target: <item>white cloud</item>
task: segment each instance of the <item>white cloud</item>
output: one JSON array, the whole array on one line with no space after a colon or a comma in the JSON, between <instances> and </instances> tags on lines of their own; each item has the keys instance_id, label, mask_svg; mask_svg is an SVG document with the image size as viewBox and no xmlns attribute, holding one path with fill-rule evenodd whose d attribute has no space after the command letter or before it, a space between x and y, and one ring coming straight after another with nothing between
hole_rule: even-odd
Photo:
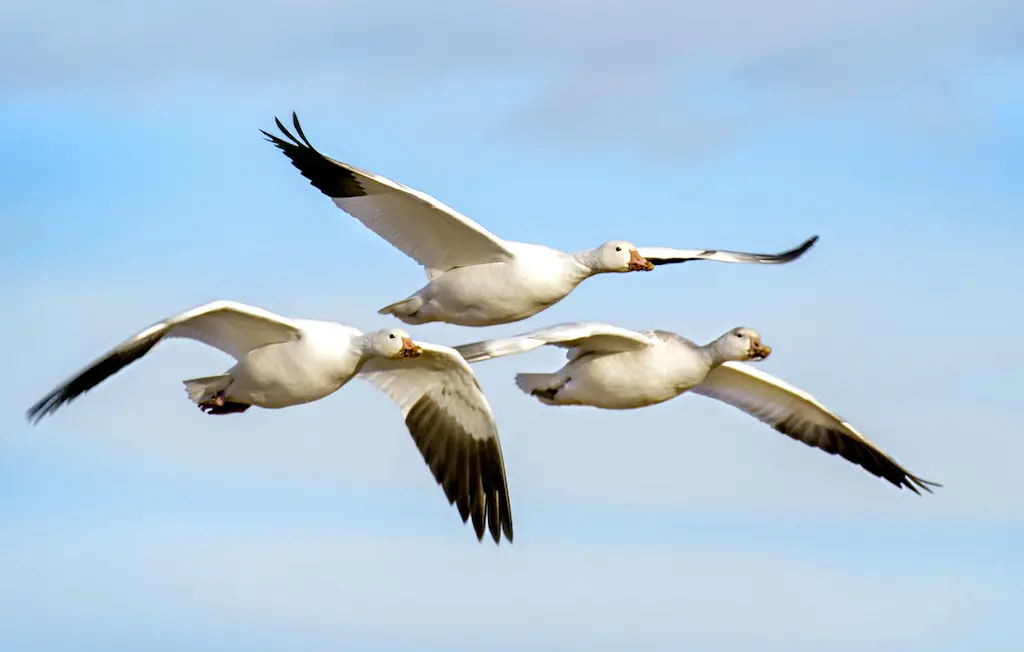
<instances>
[{"instance_id":1,"label":"white cloud","mask_svg":"<svg viewBox=\"0 0 1024 652\"><path fill-rule=\"evenodd\" d=\"M293 66L340 56L361 57L362 67L379 72L392 68L442 75L454 68L578 65L594 70L619 64L691 69L724 63L758 78L801 77L820 83L818 71L837 60L851 65L851 72L898 52L926 58L947 53L998 51L1020 45L1014 40L1024 14L1018 3L1002 0L944 2L940 5L919 0L871 1L854 4L801 0L768 3L739 0L689 8L665 1L581 3L574 0L489 3L484 6L457 0L440 1L427 7L408 2L380 2L372 10L353 2L326 3L306 0L283 10L234 1L221 2L204 13L172 1L135 6L113 1L94 3L88 9L69 2L3 7L6 47L28 55L21 70L7 69L9 80L36 74L73 80L85 77L141 78L194 70L200 61L212 75L256 71L270 64L269 75ZM59 8L66 20L52 20L50 11ZM63 57L67 50L78 51L79 58Z\"/></svg>"},{"instance_id":2,"label":"white cloud","mask_svg":"<svg viewBox=\"0 0 1024 652\"><path fill-rule=\"evenodd\" d=\"M661 151L691 151L715 146L746 128L756 128L773 109L812 108L865 97L900 114L915 106L914 114L958 111L962 67L991 56L1019 57L1024 10L1019 2L1000 0L930 2L909 0L844 3L802 0L769 3L738 0L695 6L663 1L581 3L574 0L480 3L452 0L426 6L402 1L373 4L301 0L282 10L279 6L228 1L199 10L192 5L168 2L126 5L122 2L9 4L0 10L0 55L19 64L0 71L0 88L112 87L173 99L176 92L196 93L196 85L302 100L328 95L334 102L392 104L408 91L460 79L444 112L473 100L473 88L496 75L529 79L544 89L489 120L493 125L515 125L538 137L577 143L639 143Z\"/></svg>"}]
</instances>

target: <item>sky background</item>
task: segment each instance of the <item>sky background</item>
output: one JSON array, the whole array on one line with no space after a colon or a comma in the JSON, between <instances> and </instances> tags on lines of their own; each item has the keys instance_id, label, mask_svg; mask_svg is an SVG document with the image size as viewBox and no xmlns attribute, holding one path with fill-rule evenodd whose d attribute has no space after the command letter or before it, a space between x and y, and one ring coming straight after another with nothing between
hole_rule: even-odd
<instances>
[{"instance_id":1,"label":"sky background","mask_svg":"<svg viewBox=\"0 0 1024 652\"><path fill-rule=\"evenodd\" d=\"M1017 415L1024 265L1024 5L1016 0L840 2L731 0L694 7L675 2L318 2L73 2L0 3L0 338L8 342L0 398L0 650L565 650L863 650L877 645L909 651L1020 650L1024 577L1024 438ZM514 545L480 544L443 498L388 398L361 381L314 405L220 418L205 416L187 401L180 379L218 373L231 364L224 355L191 342L171 341L33 429L23 419L27 406L105 350L162 317L219 297L251 303L286 315L339 320L366 330L398 324L375 310L422 287L423 271L312 188L258 132L294 110L321 151L432 194L504 237L575 250L620 237L639 244L777 252L819 233L819 244L792 266L766 267L704 263L589 280L559 305L525 322L480 330L434 325L412 329L415 337L452 345L577 319L672 330L702 342L740 324L757 328L775 353L759 367L812 392L916 474L946 486L924 498L899 490L844 461L795 443L730 407L695 396L628 413L542 406L513 387L514 372L556 370L563 354L548 349L475 366L500 426L516 529Z\"/></svg>"}]
</instances>

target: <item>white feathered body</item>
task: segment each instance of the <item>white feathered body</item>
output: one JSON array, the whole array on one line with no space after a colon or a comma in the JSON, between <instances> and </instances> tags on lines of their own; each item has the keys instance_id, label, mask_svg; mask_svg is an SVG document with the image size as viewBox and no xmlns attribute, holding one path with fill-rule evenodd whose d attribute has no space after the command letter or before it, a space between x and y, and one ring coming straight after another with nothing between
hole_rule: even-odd
<instances>
[{"instance_id":1,"label":"white feathered body","mask_svg":"<svg viewBox=\"0 0 1024 652\"><path fill-rule=\"evenodd\" d=\"M553 397L537 396L544 403L555 405L588 405L605 409L632 409L656 404L672 399L703 382L710 368L709 363L700 350L675 335L652 331L644 334L654 337L656 344L639 350L610 353L586 353L574 358L575 350L569 350L570 361L558 371L550 374L518 374L517 384L528 393L535 389L557 389Z\"/></svg>"},{"instance_id":2,"label":"white feathered body","mask_svg":"<svg viewBox=\"0 0 1024 652\"><path fill-rule=\"evenodd\" d=\"M555 304L569 294L587 275L585 268L569 254L545 246L507 241L506 246L515 254L510 260L455 268L439 274L412 297L389 307L391 313L406 323L417 324L439 321L465 326L488 326L516 322L530 317Z\"/></svg>"},{"instance_id":3,"label":"white feathered body","mask_svg":"<svg viewBox=\"0 0 1024 652\"><path fill-rule=\"evenodd\" d=\"M360 354L350 344L362 334L356 329L335 323L312 320L293 320L294 324L303 330L303 337L296 341L269 345L251 351L226 373L232 378L226 392L228 399L251 404L264 408L275 409L315 401L328 396L342 387L359 372Z\"/></svg>"}]
</instances>

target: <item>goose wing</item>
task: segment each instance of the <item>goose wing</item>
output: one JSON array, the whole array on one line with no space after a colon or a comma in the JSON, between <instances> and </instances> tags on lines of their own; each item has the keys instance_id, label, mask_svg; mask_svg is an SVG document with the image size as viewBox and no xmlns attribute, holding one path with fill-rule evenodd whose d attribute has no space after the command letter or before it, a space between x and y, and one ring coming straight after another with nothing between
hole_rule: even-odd
<instances>
[{"instance_id":1,"label":"goose wing","mask_svg":"<svg viewBox=\"0 0 1024 652\"><path fill-rule=\"evenodd\" d=\"M470 343L455 348L468 362L476 362L526 352L544 345L550 345L569 349L567 355L571 360L586 353L611 353L642 349L654 343L653 338L649 335L610 325L594 322L561 323L560 324L511 337Z\"/></svg>"},{"instance_id":2,"label":"goose wing","mask_svg":"<svg viewBox=\"0 0 1024 652\"><path fill-rule=\"evenodd\" d=\"M305 137L297 116L293 112L293 124L298 136L293 135L279 120L274 120L287 140L263 131L268 140L285 153L292 163L311 184L334 201L337 207L356 218L368 228L426 268L431 278L451 268L509 260L513 256L502 240L475 222L429 195L373 173L327 157L314 148Z\"/></svg>"},{"instance_id":3,"label":"goose wing","mask_svg":"<svg viewBox=\"0 0 1024 652\"><path fill-rule=\"evenodd\" d=\"M752 264L780 264L792 262L799 258L813 246L819 238L815 235L797 247L790 250L774 254L751 253L722 250L676 249L661 247L638 247L638 254L656 266L698 260L705 260L718 262Z\"/></svg>"},{"instance_id":4,"label":"goose wing","mask_svg":"<svg viewBox=\"0 0 1024 652\"><path fill-rule=\"evenodd\" d=\"M491 409L468 363L452 348L417 341L423 352L419 357L400 360L373 358L365 364L359 375L387 394L401 409L407 428L436 481L443 489L450 504L455 504L464 523L471 518L478 541L482 539L486 528L498 544L502 531L509 542L513 540L513 523L501 446Z\"/></svg>"},{"instance_id":5,"label":"goose wing","mask_svg":"<svg viewBox=\"0 0 1024 652\"><path fill-rule=\"evenodd\" d=\"M727 362L711 371L705 381L689 391L722 401L740 409L786 435L809 446L816 447L830 454L838 455L901 488L905 487L918 494L920 489L931 492L931 487L942 486L913 475L872 442L808 393L751 366L735 362Z\"/></svg>"},{"instance_id":6,"label":"goose wing","mask_svg":"<svg viewBox=\"0 0 1024 652\"><path fill-rule=\"evenodd\" d=\"M238 359L250 351L271 344L297 340L301 337L301 330L288 319L256 307L229 301L215 301L185 311L156 323L125 340L38 401L27 411L27 418L35 422L99 384L122 369L145 355L166 337L189 338L218 349Z\"/></svg>"}]
</instances>

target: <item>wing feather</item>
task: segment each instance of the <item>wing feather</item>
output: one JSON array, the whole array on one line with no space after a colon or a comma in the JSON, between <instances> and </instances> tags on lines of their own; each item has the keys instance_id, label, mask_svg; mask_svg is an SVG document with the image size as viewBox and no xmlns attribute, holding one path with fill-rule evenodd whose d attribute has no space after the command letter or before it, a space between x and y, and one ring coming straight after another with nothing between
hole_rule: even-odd
<instances>
[{"instance_id":1,"label":"wing feather","mask_svg":"<svg viewBox=\"0 0 1024 652\"><path fill-rule=\"evenodd\" d=\"M636 350L650 346L654 341L650 336L623 328L595 322L580 322L560 324L511 337L470 343L454 348L469 362L477 362L494 358L523 353L545 345L550 345L569 349L567 354L570 360L586 353L609 353Z\"/></svg>"},{"instance_id":2,"label":"wing feather","mask_svg":"<svg viewBox=\"0 0 1024 652\"><path fill-rule=\"evenodd\" d=\"M293 124L298 134L298 139L276 118L275 123L288 140L262 131L269 141L282 150L292 163L311 184L334 201L339 208L354 217L375 233L428 269L429 278L456 267L504 261L513 257L502 240L472 220L427 194L373 173L327 157L314 148L305 137L297 116L293 112Z\"/></svg>"},{"instance_id":3,"label":"wing feather","mask_svg":"<svg viewBox=\"0 0 1024 652\"><path fill-rule=\"evenodd\" d=\"M816 447L832 455L838 455L901 488L905 487L918 494L920 489L930 492L941 485L913 475L889 456L880 448L808 393L746 364L727 362L709 373L705 381L689 391L722 401L736 407L786 435L809 446Z\"/></svg>"},{"instance_id":4,"label":"wing feather","mask_svg":"<svg viewBox=\"0 0 1024 652\"><path fill-rule=\"evenodd\" d=\"M819 238L815 235L808 239L796 248L775 254L752 253L721 250L676 249L661 247L638 247L638 254L656 266L698 260L704 260L729 263L754 264L780 264L792 262L799 258L813 246Z\"/></svg>"},{"instance_id":5,"label":"wing feather","mask_svg":"<svg viewBox=\"0 0 1024 652\"><path fill-rule=\"evenodd\" d=\"M420 357L400 360L377 358L369 360L359 374L385 393L401 408L408 430L436 481L442 488L450 504L454 504L464 523L471 518L478 541L488 528L494 541L498 544L502 531L509 542L513 541L513 523L501 446L491 409L469 366L456 351L447 347L418 342L424 352Z\"/></svg>"},{"instance_id":6,"label":"wing feather","mask_svg":"<svg viewBox=\"0 0 1024 652\"><path fill-rule=\"evenodd\" d=\"M185 338L195 340L220 350L237 359L254 349L271 344L296 340L301 336L301 330L286 318L252 306L228 301L216 301L199 306L162 320L125 340L38 401L27 412L27 418L35 423L99 384L122 369L144 356L165 338Z\"/></svg>"}]
</instances>

